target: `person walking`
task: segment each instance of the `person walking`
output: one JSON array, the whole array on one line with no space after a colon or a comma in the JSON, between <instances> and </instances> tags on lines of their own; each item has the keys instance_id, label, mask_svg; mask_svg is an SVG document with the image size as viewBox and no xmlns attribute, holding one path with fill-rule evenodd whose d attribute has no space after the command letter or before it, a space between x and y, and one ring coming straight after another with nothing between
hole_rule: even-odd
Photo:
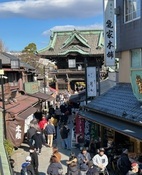
<instances>
[{"instance_id":1,"label":"person walking","mask_svg":"<svg viewBox=\"0 0 142 175\"><path fill-rule=\"evenodd\" d=\"M39 122L38 124L43 136L44 140L46 140L46 135L44 131L45 128L48 122L47 118L46 118L45 114L42 114L42 118Z\"/></svg>"},{"instance_id":2,"label":"person walking","mask_svg":"<svg viewBox=\"0 0 142 175\"><path fill-rule=\"evenodd\" d=\"M52 147L53 143L53 138L55 134L55 128L53 124L52 125L52 121L50 118L46 127L45 126L45 130L47 137L47 145L50 147Z\"/></svg>"},{"instance_id":3,"label":"person walking","mask_svg":"<svg viewBox=\"0 0 142 175\"><path fill-rule=\"evenodd\" d=\"M52 155L50 159L50 163L47 169L47 174L50 175L62 175L63 173L63 168L58 158L54 155Z\"/></svg>"},{"instance_id":4,"label":"person walking","mask_svg":"<svg viewBox=\"0 0 142 175\"><path fill-rule=\"evenodd\" d=\"M27 131L27 139L30 147L31 146L35 143L34 142L33 137L37 130L36 129L34 126L30 125L30 127Z\"/></svg>"},{"instance_id":5,"label":"person walking","mask_svg":"<svg viewBox=\"0 0 142 175\"><path fill-rule=\"evenodd\" d=\"M70 130L66 124L66 122L60 129L60 133L62 140L62 148L65 149L69 149L70 151L69 138L68 139L69 132Z\"/></svg>"},{"instance_id":6,"label":"person walking","mask_svg":"<svg viewBox=\"0 0 142 175\"><path fill-rule=\"evenodd\" d=\"M58 147L56 146L53 147L53 153L51 154L57 157L60 162L61 160L61 155L59 151L58 152Z\"/></svg>"},{"instance_id":7,"label":"person walking","mask_svg":"<svg viewBox=\"0 0 142 175\"><path fill-rule=\"evenodd\" d=\"M122 153L120 157L117 162L117 167L119 170L121 174L122 175L126 175L129 170L131 170L131 163L128 156L128 149L124 149L123 148Z\"/></svg>"},{"instance_id":8,"label":"person walking","mask_svg":"<svg viewBox=\"0 0 142 175\"><path fill-rule=\"evenodd\" d=\"M31 163L34 169L35 175L38 175L38 167L39 165L38 156L34 146L31 146L29 151L30 153L31 159Z\"/></svg>"},{"instance_id":9,"label":"person walking","mask_svg":"<svg viewBox=\"0 0 142 175\"><path fill-rule=\"evenodd\" d=\"M31 157L29 156L26 157L26 162L25 162L22 164L21 175L35 175L34 169L31 163Z\"/></svg>"},{"instance_id":10,"label":"person walking","mask_svg":"<svg viewBox=\"0 0 142 175\"><path fill-rule=\"evenodd\" d=\"M38 154L41 154L42 145L45 145L45 141L41 132L42 131L37 131L33 136L34 143L34 147L35 147Z\"/></svg>"},{"instance_id":11,"label":"person walking","mask_svg":"<svg viewBox=\"0 0 142 175\"><path fill-rule=\"evenodd\" d=\"M108 164L108 158L105 154L104 152L105 152L104 148L100 148L98 151L98 154L95 155L92 160L93 160L93 163L95 167L95 171L94 175L99 175L99 173L107 171L106 168L106 167Z\"/></svg>"},{"instance_id":12,"label":"person walking","mask_svg":"<svg viewBox=\"0 0 142 175\"><path fill-rule=\"evenodd\" d=\"M81 150L81 154L80 152L77 157L80 170L80 175L86 175L87 172L89 168L88 164L91 159L90 153L88 153L85 147Z\"/></svg>"},{"instance_id":13,"label":"person walking","mask_svg":"<svg viewBox=\"0 0 142 175\"><path fill-rule=\"evenodd\" d=\"M79 175L79 171L77 159L76 155L73 153L71 153L69 159L66 163L67 165L67 171L66 175Z\"/></svg>"},{"instance_id":14,"label":"person walking","mask_svg":"<svg viewBox=\"0 0 142 175\"><path fill-rule=\"evenodd\" d=\"M131 164L131 171L130 169L126 175L138 175L139 173L139 167L138 163L134 162Z\"/></svg>"}]
</instances>

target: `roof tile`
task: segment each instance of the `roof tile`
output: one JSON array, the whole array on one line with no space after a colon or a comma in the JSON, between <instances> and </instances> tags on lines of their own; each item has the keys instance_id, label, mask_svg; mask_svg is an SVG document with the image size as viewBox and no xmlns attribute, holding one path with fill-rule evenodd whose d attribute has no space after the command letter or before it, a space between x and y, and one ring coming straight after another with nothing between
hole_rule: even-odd
<instances>
[{"instance_id":1,"label":"roof tile","mask_svg":"<svg viewBox=\"0 0 142 175\"><path fill-rule=\"evenodd\" d=\"M142 110L141 105L142 105L136 98L133 93L131 85L126 83L120 83L118 84L109 90L105 93L98 97L87 105L86 108L88 108L93 111L95 111L99 113L103 113L107 115L110 115L128 120L139 122L141 122L142 120Z\"/></svg>"}]
</instances>

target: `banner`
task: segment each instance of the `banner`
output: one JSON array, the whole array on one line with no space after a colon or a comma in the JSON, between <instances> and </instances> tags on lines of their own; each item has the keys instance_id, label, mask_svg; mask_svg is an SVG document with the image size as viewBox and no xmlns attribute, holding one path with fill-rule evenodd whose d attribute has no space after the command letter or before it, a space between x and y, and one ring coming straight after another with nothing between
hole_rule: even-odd
<instances>
[{"instance_id":1,"label":"banner","mask_svg":"<svg viewBox=\"0 0 142 175\"><path fill-rule=\"evenodd\" d=\"M105 56L104 54L105 64L107 66L114 66L115 64L115 35L114 18L114 0L104 0L104 30L105 46Z\"/></svg>"},{"instance_id":2,"label":"banner","mask_svg":"<svg viewBox=\"0 0 142 175\"><path fill-rule=\"evenodd\" d=\"M131 83L134 95L135 95L138 101L142 102L142 69L133 69L135 70L131 70Z\"/></svg>"},{"instance_id":3,"label":"banner","mask_svg":"<svg viewBox=\"0 0 142 175\"><path fill-rule=\"evenodd\" d=\"M86 71L87 77L86 75L87 81L87 97L92 97L96 96L96 67L87 67L86 69L87 73Z\"/></svg>"},{"instance_id":4,"label":"banner","mask_svg":"<svg viewBox=\"0 0 142 175\"><path fill-rule=\"evenodd\" d=\"M85 140L86 141L90 141L91 139L91 132L90 134L91 130L91 122L86 120L85 123L85 138L84 136Z\"/></svg>"},{"instance_id":5,"label":"banner","mask_svg":"<svg viewBox=\"0 0 142 175\"><path fill-rule=\"evenodd\" d=\"M85 122L84 118L81 118L81 116L77 116L76 119L76 140L77 144L80 139L80 142L84 142L84 134L85 126Z\"/></svg>"}]
</instances>

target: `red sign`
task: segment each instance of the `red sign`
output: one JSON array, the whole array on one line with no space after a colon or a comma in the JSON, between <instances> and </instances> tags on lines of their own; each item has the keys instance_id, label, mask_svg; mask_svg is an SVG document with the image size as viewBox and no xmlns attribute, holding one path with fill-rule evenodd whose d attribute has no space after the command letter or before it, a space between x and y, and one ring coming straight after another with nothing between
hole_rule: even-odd
<instances>
[{"instance_id":1,"label":"red sign","mask_svg":"<svg viewBox=\"0 0 142 175\"><path fill-rule=\"evenodd\" d=\"M76 143L84 143L84 137L85 125L85 121L81 116L77 116L76 119Z\"/></svg>"}]
</instances>

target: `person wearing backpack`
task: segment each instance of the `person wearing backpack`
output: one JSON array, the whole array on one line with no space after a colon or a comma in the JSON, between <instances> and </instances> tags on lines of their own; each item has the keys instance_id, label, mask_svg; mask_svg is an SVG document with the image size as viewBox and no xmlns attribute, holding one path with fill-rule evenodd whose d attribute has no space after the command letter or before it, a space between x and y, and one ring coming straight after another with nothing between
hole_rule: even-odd
<instances>
[{"instance_id":1,"label":"person wearing backpack","mask_svg":"<svg viewBox=\"0 0 142 175\"><path fill-rule=\"evenodd\" d=\"M77 159L76 155L73 153L71 153L69 159L66 163L67 165L67 171L66 175L79 175L79 171Z\"/></svg>"},{"instance_id":2,"label":"person wearing backpack","mask_svg":"<svg viewBox=\"0 0 142 175\"><path fill-rule=\"evenodd\" d=\"M38 175L38 168L39 164L38 157L36 150L34 146L31 146L29 150L31 158L31 163L34 169L35 175Z\"/></svg>"},{"instance_id":3,"label":"person wearing backpack","mask_svg":"<svg viewBox=\"0 0 142 175\"><path fill-rule=\"evenodd\" d=\"M31 157L29 156L26 157L26 162L25 162L22 164L21 175L35 175L33 167L31 163Z\"/></svg>"},{"instance_id":4,"label":"person wearing backpack","mask_svg":"<svg viewBox=\"0 0 142 175\"><path fill-rule=\"evenodd\" d=\"M50 175L62 175L63 173L63 168L59 160L56 156L57 155L52 155L50 159L50 163L47 169L47 174Z\"/></svg>"},{"instance_id":5,"label":"person wearing backpack","mask_svg":"<svg viewBox=\"0 0 142 175\"><path fill-rule=\"evenodd\" d=\"M128 156L128 149L123 149L122 153L120 157L117 161L117 167L121 174L122 175L126 175L129 170L131 170L131 163Z\"/></svg>"}]
</instances>

